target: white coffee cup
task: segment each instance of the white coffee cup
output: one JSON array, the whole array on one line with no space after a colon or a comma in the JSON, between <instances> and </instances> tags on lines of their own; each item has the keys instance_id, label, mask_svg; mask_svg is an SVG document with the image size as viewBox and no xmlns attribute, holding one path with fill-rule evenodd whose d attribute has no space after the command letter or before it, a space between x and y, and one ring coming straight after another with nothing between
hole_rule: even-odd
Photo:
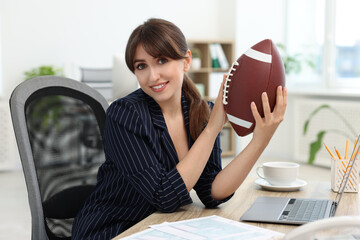
<instances>
[{"instance_id":1,"label":"white coffee cup","mask_svg":"<svg viewBox=\"0 0 360 240\"><path fill-rule=\"evenodd\" d=\"M291 162L267 162L265 163L264 163L256 169L256 172L259 177L266 180L266 181L272 185L277 186L289 186L294 183L297 179L299 170L299 164ZM260 171L262 169L263 173L262 175Z\"/></svg>"}]
</instances>

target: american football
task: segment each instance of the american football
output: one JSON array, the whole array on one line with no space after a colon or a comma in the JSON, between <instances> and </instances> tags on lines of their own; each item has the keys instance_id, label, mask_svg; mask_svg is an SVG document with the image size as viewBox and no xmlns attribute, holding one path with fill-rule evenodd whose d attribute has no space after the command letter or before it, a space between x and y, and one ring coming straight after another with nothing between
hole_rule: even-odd
<instances>
[{"instance_id":1,"label":"american football","mask_svg":"<svg viewBox=\"0 0 360 240\"><path fill-rule=\"evenodd\" d=\"M250 105L252 101L254 101L261 116L264 117L261 95L264 91L267 93L271 110L272 111L276 103L276 91L278 86L285 86L285 75L284 66L279 53L274 43L270 39L266 39L253 46L238 58L232 65L228 73L224 86L223 104L229 121L238 136L245 136L253 132L255 125L255 120L252 113Z\"/></svg>"}]
</instances>

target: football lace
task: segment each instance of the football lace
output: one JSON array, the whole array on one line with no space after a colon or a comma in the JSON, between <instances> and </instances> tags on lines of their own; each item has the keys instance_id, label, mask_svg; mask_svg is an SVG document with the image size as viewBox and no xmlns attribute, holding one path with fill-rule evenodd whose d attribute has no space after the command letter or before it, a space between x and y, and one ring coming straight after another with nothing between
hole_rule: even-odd
<instances>
[{"instance_id":1,"label":"football lace","mask_svg":"<svg viewBox=\"0 0 360 240\"><path fill-rule=\"evenodd\" d=\"M226 105L228 104L227 97L228 99L227 93L228 95L229 82L231 82L231 78L233 75L232 73L237 70L236 69L235 66L238 66L239 64L236 60L232 65L227 75L224 85L223 100L223 104Z\"/></svg>"}]
</instances>

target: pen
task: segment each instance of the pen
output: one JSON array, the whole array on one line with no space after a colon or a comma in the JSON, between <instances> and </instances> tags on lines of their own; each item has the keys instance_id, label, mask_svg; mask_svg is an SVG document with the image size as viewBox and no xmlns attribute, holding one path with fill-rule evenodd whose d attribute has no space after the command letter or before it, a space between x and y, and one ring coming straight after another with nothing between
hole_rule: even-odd
<instances>
[{"instance_id":1,"label":"pen","mask_svg":"<svg viewBox=\"0 0 360 240\"><path fill-rule=\"evenodd\" d=\"M336 159L336 157L335 157L325 143L324 145L331 156L335 161Z\"/></svg>"}]
</instances>

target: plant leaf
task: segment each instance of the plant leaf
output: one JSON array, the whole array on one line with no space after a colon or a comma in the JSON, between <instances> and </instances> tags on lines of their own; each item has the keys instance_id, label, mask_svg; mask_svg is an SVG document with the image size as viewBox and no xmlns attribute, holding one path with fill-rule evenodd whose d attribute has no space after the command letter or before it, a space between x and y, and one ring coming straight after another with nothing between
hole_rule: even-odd
<instances>
[{"instance_id":1,"label":"plant leaf","mask_svg":"<svg viewBox=\"0 0 360 240\"><path fill-rule=\"evenodd\" d=\"M306 120L306 121L304 125L303 134L304 135L305 135L307 131L309 123L310 123L310 119Z\"/></svg>"},{"instance_id":2,"label":"plant leaf","mask_svg":"<svg viewBox=\"0 0 360 240\"><path fill-rule=\"evenodd\" d=\"M308 119L305 122L303 130L303 134L304 136L307 132L310 121L313 116L322 109L326 108L330 108L330 105L326 104L324 104L322 105L317 108L310 114Z\"/></svg>"},{"instance_id":3,"label":"plant leaf","mask_svg":"<svg viewBox=\"0 0 360 240\"><path fill-rule=\"evenodd\" d=\"M310 147L310 152L308 162L308 164L313 164L313 163L315 159L316 155L321 148L322 146L323 138L326 132L327 131L320 131L317 135L317 139L313 142L311 142Z\"/></svg>"}]
</instances>

